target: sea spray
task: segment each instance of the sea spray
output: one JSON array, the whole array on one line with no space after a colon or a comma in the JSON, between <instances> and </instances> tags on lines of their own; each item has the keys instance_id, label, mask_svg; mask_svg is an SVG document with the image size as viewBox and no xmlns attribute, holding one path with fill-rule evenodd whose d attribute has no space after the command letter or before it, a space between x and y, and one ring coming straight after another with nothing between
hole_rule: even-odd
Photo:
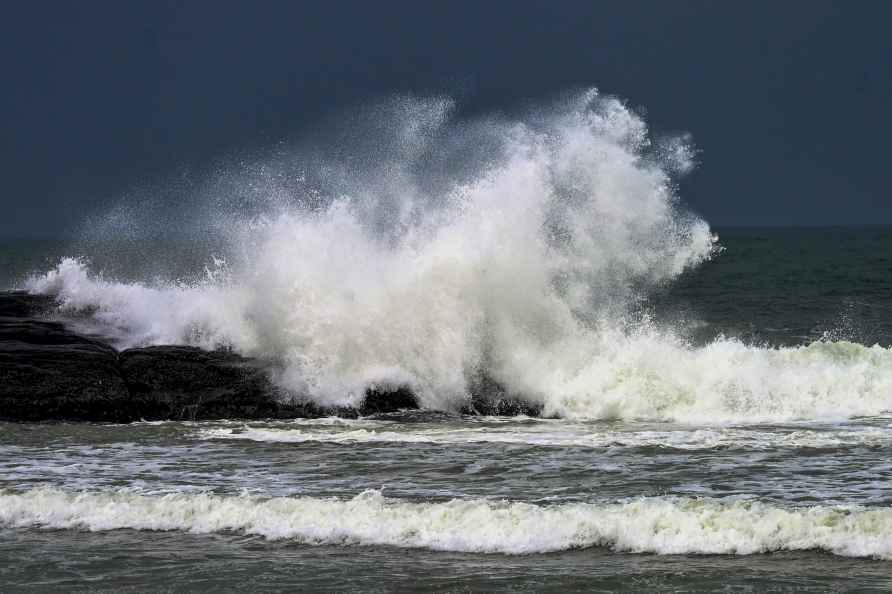
<instances>
[{"instance_id":1,"label":"sea spray","mask_svg":"<svg viewBox=\"0 0 892 594\"><path fill-rule=\"evenodd\" d=\"M677 162L683 152L653 150L643 121L618 101L590 91L517 121L483 120L471 123L453 121L449 103L401 100L393 111L374 164L351 171L340 162L322 167L331 187L353 189L352 195L306 189L284 197L279 189L249 216L222 216L233 259L222 283L213 276L188 285L152 285L106 281L76 260L64 260L57 269L28 283L31 291L56 293L69 309L94 309L96 319L115 330L122 345L184 343L207 347L226 344L247 355L264 357L278 364L280 383L326 404L353 404L369 382L409 384L427 407L455 408L467 397L469 380L484 371L511 391L526 392L532 385L524 373L531 360L553 361L569 341L586 342L599 321L621 317L636 294L651 284L666 281L711 255L715 242L706 224L679 209L668 171L686 167ZM479 154L481 139L493 149L475 162L464 161L454 182L431 173L431 154ZM569 374L579 362L557 362ZM548 394L538 385L532 399Z\"/></svg>"},{"instance_id":2,"label":"sea spray","mask_svg":"<svg viewBox=\"0 0 892 594\"><path fill-rule=\"evenodd\" d=\"M619 101L590 91L517 119L457 120L449 101L400 100L376 115L375 133L355 148L340 146L328 160L315 154L307 158L296 181L268 172L288 169L275 162L245 174L251 200L215 198L194 223L224 236L228 256L190 283L126 283L104 278L81 261L66 258L53 270L28 282L31 291L58 295L66 309L85 310L123 346L180 343L210 348L221 345L271 361L279 384L326 405L356 405L368 384L411 386L424 407L456 410L467 400L474 381L483 374L511 394L543 404L546 414L569 417L738 422L850 417L892 410L892 351L842 342L821 342L797 348L774 349L721 338L703 347L692 347L659 321L633 314L652 288L664 284L715 254L715 238L706 223L682 209L673 190L673 174L690 169L692 150L683 137L653 143L642 120ZM218 187L235 188L239 184L229 172Z\"/></svg>"}]
</instances>

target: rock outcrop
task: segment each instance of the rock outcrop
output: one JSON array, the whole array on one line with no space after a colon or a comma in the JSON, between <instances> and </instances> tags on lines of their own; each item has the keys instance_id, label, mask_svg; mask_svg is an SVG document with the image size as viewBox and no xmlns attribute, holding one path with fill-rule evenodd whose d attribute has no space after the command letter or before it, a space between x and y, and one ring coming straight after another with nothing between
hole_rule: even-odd
<instances>
[{"instance_id":1,"label":"rock outcrop","mask_svg":"<svg viewBox=\"0 0 892 594\"><path fill-rule=\"evenodd\" d=\"M125 350L118 357L119 366L128 391L133 399L141 401L142 418L149 420L166 419L195 420L229 418L261 418L287 416L307 416L308 412L299 407L289 407L279 402L285 396L273 385L265 368L256 361L244 358L234 353L222 351L208 351L186 346L155 346Z\"/></svg>"},{"instance_id":2,"label":"rock outcrop","mask_svg":"<svg viewBox=\"0 0 892 594\"><path fill-rule=\"evenodd\" d=\"M52 296L44 295L34 295L21 291L11 291L7 292L0 292L0 317L12 317L19 318L36 316L44 313L52 309L55 304L55 300Z\"/></svg>"},{"instance_id":3,"label":"rock outcrop","mask_svg":"<svg viewBox=\"0 0 892 594\"><path fill-rule=\"evenodd\" d=\"M334 415L352 417L418 407L415 396L406 388L393 389L369 388L359 409L319 407L308 400L286 394L271 381L268 369L263 363L228 351L207 351L192 347L171 345L129 349L119 352L106 343L74 332L60 322L49 319L55 308L53 297L17 292L0 293L0 421L56 421L130 422L140 420L182 420L292 418Z\"/></svg>"},{"instance_id":4,"label":"rock outcrop","mask_svg":"<svg viewBox=\"0 0 892 594\"><path fill-rule=\"evenodd\" d=\"M137 419L135 408L118 365L118 354L112 347L67 331L62 324L25 318L1 317L0 322L0 419L23 421L57 420L104 421L122 422Z\"/></svg>"},{"instance_id":5,"label":"rock outcrop","mask_svg":"<svg viewBox=\"0 0 892 594\"><path fill-rule=\"evenodd\" d=\"M359 411L361 415L366 416L377 414L395 412L399 410L414 409L418 409L419 405L415 396L409 388L405 387L399 387L391 389L376 386L367 388L361 407Z\"/></svg>"},{"instance_id":6,"label":"rock outcrop","mask_svg":"<svg viewBox=\"0 0 892 594\"><path fill-rule=\"evenodd\" d=\"M504 386L490 376L484 373L480 373L471 384L471 396L461 412L468 415L501 416L515 416L524 415L532 417L541 416L543 405L521 399L509 393Z\"/></svg>"},{"instance_id":7,"label":"rock outcrop","mask_svg":"<svg viewBox=\"0 0 892 594\"><path fill-rule=\"evenodd\" d=\"M16 292L0 293L0 421L70 421L129 422L141 420L182 420L299 418L335 415L346 417L385 415L419 408L418 400L409 387L369 386L358 408L323 408L304 398L286 393L271 381L268 365L224 350L208 351L186 346L156 346L118 351L103 341L74 332L62 322L52 319L56 309L53 297ZM481 415L539 415L540 408L510 397L497 383L481 379L462 414Z\"/></svg>"}]
</instances>

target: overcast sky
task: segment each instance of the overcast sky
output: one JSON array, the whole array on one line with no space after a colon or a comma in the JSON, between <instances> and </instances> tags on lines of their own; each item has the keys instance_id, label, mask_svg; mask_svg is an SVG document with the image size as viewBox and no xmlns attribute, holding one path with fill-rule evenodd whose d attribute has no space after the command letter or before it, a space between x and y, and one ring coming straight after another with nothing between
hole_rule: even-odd
<instances>
[{"instance_id":1,"label":"overcast sky","mask_svg":"<svg viewBox=\"0 0 892 594\"><path fill-rule=\"evenodd\" d=\"M682 199L714 225L892 223L889 152L892 90L892 3L880 1L692 2L675 1L421 2L316 2L19 1L5 6L0 31L0 109L1 237L55 237L71 229L74 221L111 203L135 185L150 184L183 169L200 168L229 155L300 138L301 131L325 113L395 93L446 93L457 97L465 112L503 111L577 87L595 86L643 110L652 129L661 132L689 131L700 152L700 166L681 184Z\"/></svg>"}]
</instances>

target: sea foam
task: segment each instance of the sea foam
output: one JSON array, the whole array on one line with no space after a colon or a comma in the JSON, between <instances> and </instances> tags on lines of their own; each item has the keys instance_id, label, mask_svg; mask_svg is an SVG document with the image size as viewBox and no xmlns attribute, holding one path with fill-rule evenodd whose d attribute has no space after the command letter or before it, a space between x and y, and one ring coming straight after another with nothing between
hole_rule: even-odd
<instances>
[{"instance_id":1,"label":"sea foam","mask_svg":"<svg viewBox=\"0 0 892 594\"><path fill-rule=\"evenodd\" d=\"M785 508L757 502L678 498L643 498L614 503L571 503L547 505L485 500L455 500L439 503L422 503L388 499L377 491L367 491L351 499L296 497L263 498L204 494L143 495L124 491L92 492L67 492L47 487L24 492L0 491L0 525L8 527L35 527L100 531L121 529L179 531L198 533L236 532L315 545L381 545L449 551L518 554L543 553L600 546L619 551L665 554L747 554L800 550L823 550L838 555L892 559L892 509L827 506Z\"/></svg>"},{"instance_id":2,"label":"sea foam","mask_svg":"<svg viewBox=\"0 0 892 594\"><path fill-rule=\"evenodd\" d=\"M352 444L381 443L461 445L481 444L530 445L544 447L603 448L664 448L681 450L728 449L752 451L786 448L806 450L812 449L864 447L878 448L892 446L892 427L869 427L848 425L814 426L798 424L784 430L776 428L765 430L758 426L718 426L702 428L654 428L634 429L629 424L620 429L562 420L528 424L505 424L501 426L491 423L481 427L467 426L439 426L432 428L412 427L411 431L404 426L365 420L333 431L331 426L317 426L284 422L250 426L196 428L195 436L205 440L227 440L278 443L309 443Z\"/></svg>"}]
</instances>

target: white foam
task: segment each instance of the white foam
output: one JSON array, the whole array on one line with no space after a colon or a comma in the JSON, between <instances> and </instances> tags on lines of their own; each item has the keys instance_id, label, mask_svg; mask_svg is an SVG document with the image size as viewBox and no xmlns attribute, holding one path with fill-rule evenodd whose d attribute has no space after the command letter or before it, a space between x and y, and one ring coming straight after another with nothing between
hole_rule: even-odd
<instances>
[{"instance_id":1,"label":"white foam","mask_svg":"<svg viewBox=\"0 0 892 594\"><path fill-rule=\"evenodd\" d=\"M892 445L892 429L879 427L803 428L782 430L761 430L727 427L700 429L670 429L620 430L600 429L567 423L528 427L440 427L436 428L390 427L386 424L374 422L365 427L352 427L346 430L332 431L305 426L297 428L288 427L248 426L228 428L215 427L199 429L196 434L200 439L219 440L241 440L275 443L321 443L344 444L367 443L423 443L453 445L481 443L556 447L621 448L662 447L683 450L730 448L752 451L781 448L804 449L862 446L873 447Z\"/></svg>"},{"instance_id":2,"label":"white foam","mask_svg":"<svg viewBox=\"0 0 892 594\"><path fill-rule=\"evenodd\" d=\"M568 377L557 365L549 367L546 362L535 366L533 375L537 391L544 392L545 412L571 418L672 420L687 423L754 423L817 420L836 421L855 417L880 415L892 409L892 350L876 346L869 347L849 342L817 342L800 347L768 348L745 345L739 341L722 339L700 348L691 347L667 334L648 331L630 336L613 331L591 336L593 344L581 346L575 351L588 353L574 374Z\"/></svg>"},{"instance_id":3,"label":"white foam","mask_svg":"<svg viewBox=\"0 0 892 594\"><path fill-rule=\"evenodd\" d=\"M644 122L619 102L590 92L521 122L485 121L472 126L450 126L448 103L405 102L405 114L391 122L401 150L389 156L382 141L380 154L360 156L381 165L317 207L319 192L278 197L262 215L246 220L230 210L216 213L229 233L233 255L228 266L221 263L201 281L188 285L122 283L104 279L76 260L66 259L54 270L29 282L30 291L59 295L67 309L95 310L94 318L116 332L122 345L180 343L209 347L224 343L247 355L266 358L275 364L277 382L324 405L356 405L369 384L409 384L427 408L455 410L467 399L471 381L482 370L513 393L544 404L546 413L571 418L669 420L696 423L842 419L892 411L892 350L843 342L821 342L798 348L769 349L722 338L705 347L693 348L656 323L630 323L626 315L640 292L702 262L714 252L715 240L705 222L681 210L673 193L670 172L685 170L690 163L658 161L654 156ZM481 134L493 148L490 155L435 191L413 172L444 144L476 154ZM673 150L676 159L691 151Z\"/></svg>"},{"instance_id":4,"label":"white foam","mask_svg":"<svg viewBox=\"0 0 892 594\"><path fill-rule=\"evenodd\" d=\"M783 508L757 502L704 500L680 498L644 498L626 502L598 504L569 503L546 506L483 500L455 500L443 503L413 503L385 498L380 492L368 491L352 499L227 497L203 494L142 495L120 491L70 493L46 487L20 493L0 493L0 525L22 528L34 527L103 531L119 529L154 530L177 530L199 533L231 531L310 544L347 545L381 545L449 551L524 554L603 546L619 551L667 554L745 554L814 549L852 557L892 558L892 510L885 508L827 507Z\"/></svg>"}]
</instances>

